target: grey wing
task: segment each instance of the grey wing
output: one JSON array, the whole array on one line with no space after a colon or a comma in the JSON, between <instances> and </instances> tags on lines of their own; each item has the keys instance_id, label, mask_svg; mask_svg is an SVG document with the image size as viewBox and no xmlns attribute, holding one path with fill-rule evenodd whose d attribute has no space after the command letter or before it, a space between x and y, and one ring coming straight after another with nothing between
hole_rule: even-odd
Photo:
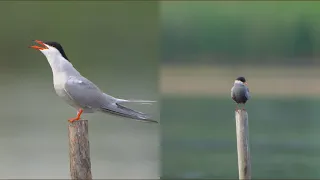
<instances>
[{"instance_id":1,"label":"grey wing","mask_svg":"<svg viewBox=\"0 0 320 180\"><path fill-rule=\"evenodd\" d=\"M112 104L104 105L105 106L101 107L101 111L115 115L120 116L121 116L133 119L149 122L152 122L159 123L155 120L151 119L151 116L148 115L144 113L137 111L134 110L126 107L117 103L110 103Z\"/></svg>"},{"instance_id":2,"label":"grey wing","mask_svg":"<svg viewBox=\"0 0 320 180\"><path fill-rule=\"evenodd\" d=\"M87 79L83 77L69 77L64 87L67 94L71 97L73 101L81 107L86 108L100 108L101 104L103 104L105 99L103 94L99 88L97 86Z\"/></svg>"},{"instance_id":3,"label":"grey wing","mask_svg":"<svg viewBox=\"0 0 320 180\"><path fill-rule=\"evenodd\" d=\"M233 99L235 95L234 92L234 85L231 89L231 95L232 99Z\"/></svg>"},{"instance_id":4,"label":"grey wing","mask_svg":"<svg viewBox=\"0 0 320 180\"><path fill-rule=\"evenodd\" d=\"M245 95L248 100L249 100L251 96L250 97L250 92L248 87L246 87Z\"/></svg>"}]
</instances>

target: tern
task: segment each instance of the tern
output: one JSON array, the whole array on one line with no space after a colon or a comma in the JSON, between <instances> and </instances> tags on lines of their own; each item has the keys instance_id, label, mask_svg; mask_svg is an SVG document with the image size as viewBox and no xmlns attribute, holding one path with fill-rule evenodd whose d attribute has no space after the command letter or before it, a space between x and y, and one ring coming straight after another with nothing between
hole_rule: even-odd
<instances>
[{"instance_id":1,"label":"tern","mask_svg":"<svg viewBox=\"0 0 320 180\"><path fill-rule=\"evenodd\" d=\"M231 89L231 95L232 99L236 102L236 111L238 111L238 104L244 104L250 99L250 95L249 88L246 86L248 85L245 78L243 77L238 77L234 82L234 84L232 88ZM245 110L244 107L243 110Z\"/></svg>"},{"instance_id":2,"label":"tern","mask_svg":"<svg viewBox=\"0 0 320 180\"><path fill-rule=\"evenodd\" d=\"M135 111L120 104L130 102L144 104L150 104L157 101L141 100L133 100L119 99L111 96L105 93L101 90L93 83L89 80L82 76L73 66L70 62L63 49L61 45L57 42L46 42L35 40L40 46L34 45L29 47L40 51L40 52L44 54L50 65L52 70L53 76L53 83L56 94L77 110L77 116L68 120L71 123L81 119L81 113L92 113L97 111L107 113L118 116L124 117L141 121L148 122L158 123L156 120L152 120L150 116L144 113Z\"/></svg>"}]
</instances>

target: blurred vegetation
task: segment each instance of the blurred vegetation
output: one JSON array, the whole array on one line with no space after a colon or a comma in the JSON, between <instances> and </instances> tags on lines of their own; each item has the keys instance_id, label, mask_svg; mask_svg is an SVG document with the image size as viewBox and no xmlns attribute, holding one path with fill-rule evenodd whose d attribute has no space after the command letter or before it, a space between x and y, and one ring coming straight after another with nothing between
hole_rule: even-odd
<instances>
[{"instance_id":1,"label":"blurred vegetation","mask_svg":"<svg viewBox=\"0 0 320 180\"><path fill-rule=\"evenodd\" d=\"M155 78L157 74L158 57L158 6L156 2L119 2L111 1L101 2L81 1L77 2L71 1L66 2L58 1L40 2L42 1L18 1L8 2L4 1L0 3L1 39L0 46L1 50L0 59L0 67L2 71L15 72L26 71L30 73L36 69L45 69L44 72L48 71L48 65L42 54L26 47L33 44L32 40L37 39L45 41L56 41L61 43L72 63L82 72L88 72L92 69L99 71L103 70L107 73L114 74L118 72L124 76L130 75L147 78L151 77ZM146 74L153 74L153 76L146 76Z\"/></svg>"},{"instance_id":2,"label":"blurred vegetation","mask_svg":"<svg viewBox=\"0 0 320 180\"><path fill-rule=\"evenodd\" d=\"M163 43L162 50L163 62L168 63L190 63L241 64L245 63L254 64L284 64L309 65L318 64L319 60L320 44L320 3L311 1L307 2L299 1L285 2L269 1L255 2L251 1L241 2L220 2L216 1L198 2L172 2L169 1L161 3L162 32Z\"/></svg>"}]
</instances>

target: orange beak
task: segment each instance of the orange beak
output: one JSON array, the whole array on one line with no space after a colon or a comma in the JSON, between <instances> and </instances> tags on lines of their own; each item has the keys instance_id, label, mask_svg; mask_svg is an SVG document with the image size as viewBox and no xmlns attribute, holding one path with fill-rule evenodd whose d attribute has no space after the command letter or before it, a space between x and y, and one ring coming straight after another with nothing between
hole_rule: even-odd
<instances>
[{"instance_id":1,"label":"orange beak","mask_svg":"<svg viewBox=\"0 0 320 180\"><path fill-rule=\"evenodd\" d=\"M41 50L48 49L46 45L41 41L39 40L35 40L36 44L37 42L38 44L43 46L44 47L37 46L33 45L35 46L29 46L29 47L34 49Z\"/></svg>"}]
</instances>

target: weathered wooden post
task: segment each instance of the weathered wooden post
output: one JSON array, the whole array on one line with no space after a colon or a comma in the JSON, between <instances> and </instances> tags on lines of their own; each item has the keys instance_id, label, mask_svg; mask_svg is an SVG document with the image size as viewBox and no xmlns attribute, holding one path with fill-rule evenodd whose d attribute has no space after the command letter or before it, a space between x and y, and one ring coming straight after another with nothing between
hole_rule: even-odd
<instances>
[{"instance_id":1,"label":"weathered wooden post","mask_svg":"<svg viewBox=\"0 0 320 180\"><path fill-rule=\"evenodd\" d=\"M239 110L235 112L236 126L237 146L238 161L239 179L242 180L246 180L251 179L251 160L250 156L249 139L248 119L248 115L246 111L244 110Z\"/></svg>"},{"instance_id":2,"label":"weathered wooden post","mask_svg":"<svg viewBox=\"0 0 320 180\"><path fill-rule=\"evenodd\" d=\"M69 151L70 165L70 169L71 179L82 179L91 180L92 178L91 170L90 151L89 147L88 130L88 121L86 120L79 120L77 121L72 122L74 123L69 123L68 129L69 133Z\"/></svg>"}]
</instances>

